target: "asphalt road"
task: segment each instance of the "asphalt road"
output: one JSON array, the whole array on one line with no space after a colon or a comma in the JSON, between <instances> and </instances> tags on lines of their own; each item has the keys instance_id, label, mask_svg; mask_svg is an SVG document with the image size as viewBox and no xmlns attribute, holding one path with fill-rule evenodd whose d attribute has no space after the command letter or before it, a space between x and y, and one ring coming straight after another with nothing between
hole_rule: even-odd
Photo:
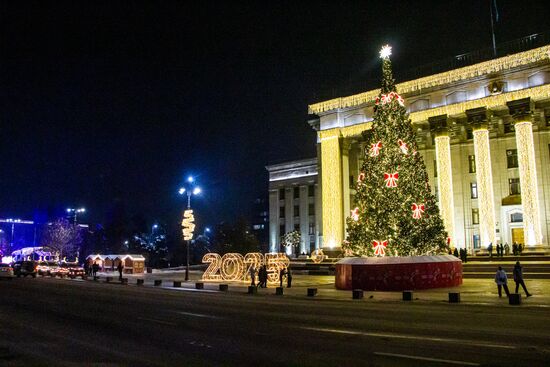
<instances>
[{"instance_id":1,"label":"asphalt road","mask_svg":"<svg viewBox=\"0 0 550 367\"><path fill-rule=\"evenodd\" d=\"M548 366L550 361L550 308L457 304L362 300L336 300L291 296L275 296L272 289L257 295L208 291L175 290L44 278L0 281L0 366L275 366L478 366Z\"/></svg>"}]
</instances>

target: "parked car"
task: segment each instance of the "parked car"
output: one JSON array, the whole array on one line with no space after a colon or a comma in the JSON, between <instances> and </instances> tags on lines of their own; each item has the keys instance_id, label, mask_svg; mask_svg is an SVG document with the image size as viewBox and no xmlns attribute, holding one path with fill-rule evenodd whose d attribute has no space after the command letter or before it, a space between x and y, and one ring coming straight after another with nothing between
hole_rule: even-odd
<instances>
[{"instance_id":1,"label":"parked car","mask_svg":"<svg viewBox=\"0 0 550 367\"><path fill-rule=\"evenodd\" d=\"M19 261L14 263L13 267L14 275L18 277L24 276L25 277L28 275L33 276L31 277L36 278L37 274L37 270L38 264L36 261Z\"/></svg>"},{"instance_id":2,"label":"parked car","mask_svg":"<svg viewBox=\"0 0 550 367\"><path fill-rule=\"evenodd\" d=\"M14 276L14 271L12 267L8 264L4 264L0 263L0 278L5 278L11 280Z\"/></svg>"}]
</instances>

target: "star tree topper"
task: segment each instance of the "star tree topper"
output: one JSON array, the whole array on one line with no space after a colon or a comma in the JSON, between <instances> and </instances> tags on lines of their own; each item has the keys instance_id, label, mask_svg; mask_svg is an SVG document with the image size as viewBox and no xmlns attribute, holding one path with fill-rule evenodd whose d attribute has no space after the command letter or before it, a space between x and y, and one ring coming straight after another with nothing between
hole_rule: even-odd
<instances>
[{"instance_id":1,"label":"star tree topper","mask_svg":"<svg viewBox=\"0 0 550 367\"><path fill-rule=\"evenodd\" d=\"M389 58L389 57L392 53L392 47L387 44L381 48L381 49L379 53L380 57L380 58L384 59Z\"/></svg>"}]
</instances>

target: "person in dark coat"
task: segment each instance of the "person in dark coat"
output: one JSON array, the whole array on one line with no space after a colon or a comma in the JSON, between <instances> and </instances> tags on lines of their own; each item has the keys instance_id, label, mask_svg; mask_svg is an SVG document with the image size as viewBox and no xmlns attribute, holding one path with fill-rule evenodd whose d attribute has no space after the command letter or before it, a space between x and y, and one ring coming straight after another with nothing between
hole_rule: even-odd
<instances>
[{"instance_id":1,"label":"person in dark coat","mask_svg":"<svg viewBox=\"0 0 550 367\"><path fill-rule=\"evenodd\" d=\"M512 249L513 256L517 256L518 252L518 247L516 242L513 242Z\"/></svg>"},{"instance_id":2,"label":"person in dark coat","mask_svg":"<svg viewBox=\"0 0 550 367\"><path fill-rule=\"evenodd\" d=\"M493 247L492 243L490 243L487 248L489 255L490 258L492 258L492 255Z\"/></svg>"},{"instance_id":3,"label":"person in dark coat","mask_svg":"<svg viewBox=\"0 0 550 367\"><path fill-rule=\"evenodd\" d=\"M283 281L284 277L287 273L286 274L286 270L285 268L281 268L279 274L280 285L281 289L283 286Z\"/></svg>"},{"instance_id":4,"label":"person in dark coat","mask_svg":"<svg viewBox=\"0 0 550 367\"><path fill-rule=\"evenodd\" d=\"M510 296L509 290L507 286L507 277L506 273L502 268L500 265L495 275L495 282L497 285L499 297L502 297L502 288L504 288L505 292L508 297Z\"/></svg>"},{"instance_id":5,"label":"person in dark coat","mask_svg":"<svg viewBox=\"0 0 550 367\"><path fill-rule=\"evenodd\" d=\"M267 270L265 265L262 265L259 270L258 275L259 282L258 286L262 288L266 288L267 286Z\"/></svg>"},{"instance_id":6,"label":"person in dark coat","mask_svg":"<svg viewBox=\"0 0 550 367\"><path fill-rule=\"evenodd\" d=\"M457 248L455 247L453 251L453 255L458 258L459 257L459 253Z\"/></svg>"},{"instance_id":7,"label":"person in dark coat","mask_svg":"<svg viewBox=\"0 0 550 367\"><path fill-rule=\"evenodd\" d=\"M99 264L97 262L93 262L95 263L92 266L92 274L95 278L97 275L98 270L99 272Z\"/></svg>"},{"instance_id":8,"label":"person in dark coat","mask_svg":"<svg viewBox=\"0 0 550 367\"><path fill-rule=\"evenodd\" d=\"M518 293L519 287L521 285L523 289L526 294L526 297L530 297L531 295L528 291L525 285L523 277L522 268L519 261L517 261L514 267L513 272L514 281L516 285L515 289L515 293Z\"/></svg>"},{"instance_id":9,"label":"person in dark coat","mask_svg":"<svg viewBox=\"0 0 550 367\"><path fill-rule=\"evenodd\" d=\"M290 268L291 267L287 268L286 274L287 280L287 288L291 288L292 280L292 274Z\"/></svg>"},{"instance_id":10,"label":"person in dark coat","mask_svg":"<svg viewBox=\"0 0 550 367\"><path fill-rule=\"evenodd\" d=\"M117 270L119 274L119 280L122 281L122 276L124 267L122 263L122 262L121 260L117 266Z\"/></svg>"}]
</instances>

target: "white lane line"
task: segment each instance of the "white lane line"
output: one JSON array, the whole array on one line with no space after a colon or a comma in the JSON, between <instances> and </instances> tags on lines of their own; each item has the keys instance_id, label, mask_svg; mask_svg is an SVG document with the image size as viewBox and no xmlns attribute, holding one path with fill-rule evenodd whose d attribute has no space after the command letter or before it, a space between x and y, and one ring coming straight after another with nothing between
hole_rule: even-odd
<instances>
[{"instance_id":1,"label":"white lane line","mask_svg":"<svg viewBox=\"0 0 550 367\"><path fill-rule=\"evenodd\" d=\"M176 326L176 324L174 323L162 320L154 319L149 318L137 317L138 320L148 321L156 323L165 325Z\"/></svg>"},{"instance_id":2,"label":"white lane line","mask_svg":"<svg viewBox=\"0 0 550 367\"><path fill-rule=\"evenodd\" d=\"M220 317L212 315L201 314L188 312L180 311L173 311L175 312L182 315L196 317L203 318L218 319L222 319L222 317Z\"/></svg>"},{"instance_id":3,"label":"white lane line","mask_svg":"<svg viewBox=\"0 0 550 367\"><path fill-rule=\"evenodd\" d=\"M381 337L399 339L404 339L417 340L447 343L458 343L483 347L507 349L515 349L517 347L503 344L485 343L476 341L472 341L460 339L421 336L402 334L371 332L362 332L358 331L324 328L300 327L301 329L324 332L353 335L358 335L374 337Z\"/></svg>"},{"instance_id":4,"label":"white lane line","mask_svg":"<svg viewBox=\"0 0 550 367\"><path fill-rule=\"evenodd\" d=\"M433 362L443 363L450 364L455 364L463 366L480 366L480 364L478 363L461 361L441 359L416 356L400 354L390 353L378 352L374 352L373 354L381 356L393 357L400 358L418 360Z\"/></svg>"},{"instance_id":5,"label":"white lane line","mask_svg":"<svg viewBox=\"0 0 550 367\"><path fill-rule=\"evenodd\" d=\"M180 287L171 287L165 286L167 287L160 287L160 288L169 290L180 291L198 292L209 293L218 293L220 292L215 290L201 289L190 288Z\"/></svg>"}]
</instances>

